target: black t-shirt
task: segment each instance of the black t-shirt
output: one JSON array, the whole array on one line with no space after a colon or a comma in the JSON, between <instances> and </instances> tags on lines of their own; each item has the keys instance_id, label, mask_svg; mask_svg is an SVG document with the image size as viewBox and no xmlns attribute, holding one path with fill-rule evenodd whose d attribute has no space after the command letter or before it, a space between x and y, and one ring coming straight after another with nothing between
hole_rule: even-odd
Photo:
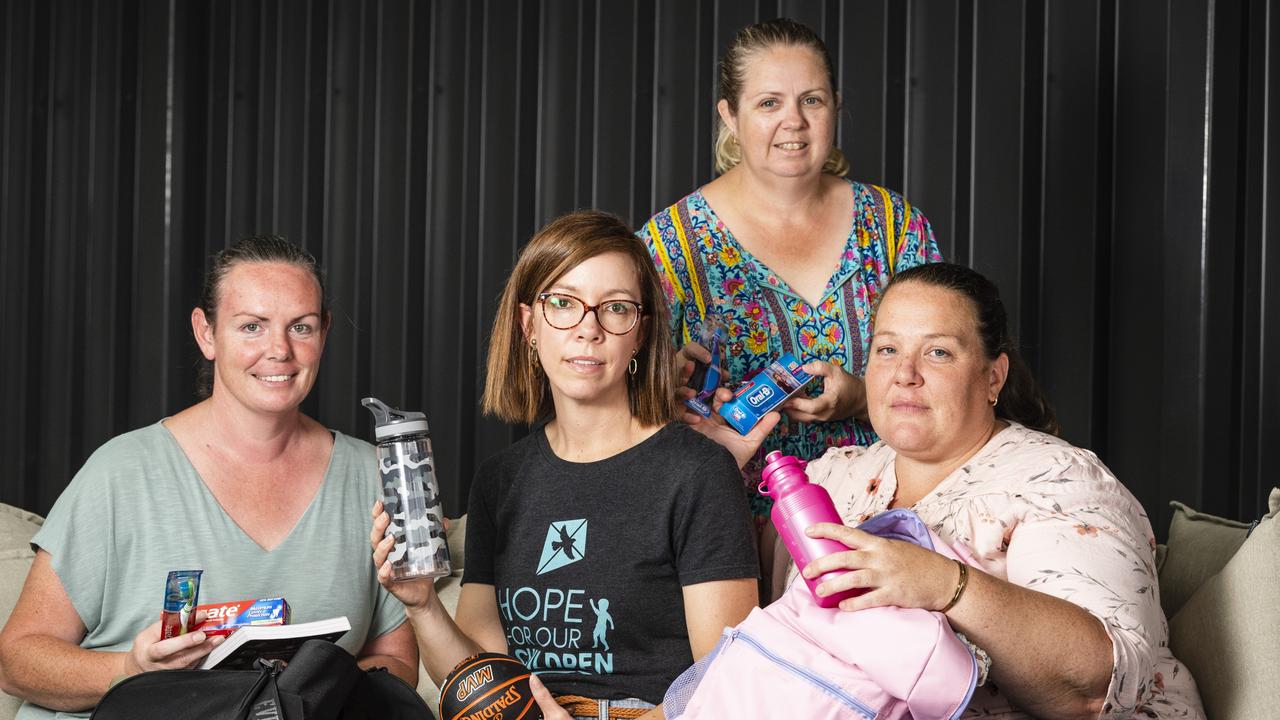
<instances>
[{"instance_id":1,"label":"black t-shirt","mask_svg":"<svg viewBox=\"0 0 1280 720\"><path fill-rule=\"evenodd\" d=\"M728 451L681 423L671 423L633 448L599 462L575 463L562 460L551 451L542 428L481 464L469 499L464 582L494 585L509 652L535 671L554 693L613 699L635 697L658 704L672 680L693 662L686 628L682 587L709 581L758 577L758 566L747 502L737 466Z\"/></svg>"}]
</instances>

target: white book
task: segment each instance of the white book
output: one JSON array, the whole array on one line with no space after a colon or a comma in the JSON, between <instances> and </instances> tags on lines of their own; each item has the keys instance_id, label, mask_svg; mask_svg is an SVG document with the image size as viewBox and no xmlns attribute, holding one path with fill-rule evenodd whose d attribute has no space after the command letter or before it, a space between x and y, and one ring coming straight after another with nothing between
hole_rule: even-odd
<instances>
[{"instance_id":1,"label":"white book","mask_svg":"<svg viewBox=\"0 0 1280 720\"><path fill-rule=\"evenodd\" d=\"M306 640L315 638L335 642L351 628L345 615L306 623L269 626L245 626L235 631L221 644L210 653L199 666L199 669L253 669L254 663L258 658L270 660L276 659L288 661Z\"/></svg>"}]
</instances>

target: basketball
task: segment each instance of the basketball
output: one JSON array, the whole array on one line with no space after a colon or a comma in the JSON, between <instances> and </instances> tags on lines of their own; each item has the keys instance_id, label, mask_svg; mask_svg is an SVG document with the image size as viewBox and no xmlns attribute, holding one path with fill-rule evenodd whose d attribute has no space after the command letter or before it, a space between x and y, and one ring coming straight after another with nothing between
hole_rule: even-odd
<instances>
[{"instance_id":1,"label":"basketball","mask_svg":"<svg viewBox=\"0 0 1280 720\"><path fill-rule=\"evenodd\" d=\"M530 671L521 663L510 656L498 653L481 653L462 660L445 678L440 695L440 720L540 720L543 715L532 695L529 683Z\"/></svg>"}]
</instances>

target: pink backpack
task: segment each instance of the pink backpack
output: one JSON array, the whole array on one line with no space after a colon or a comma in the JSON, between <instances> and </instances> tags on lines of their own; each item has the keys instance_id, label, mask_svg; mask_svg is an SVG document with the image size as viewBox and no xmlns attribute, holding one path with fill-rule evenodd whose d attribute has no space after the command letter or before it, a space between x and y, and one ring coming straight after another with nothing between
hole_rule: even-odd
<instances>
[{"instance_id":1,"label":"pink backpack","mask_svg":"<svg viewBox=\"0 0 1280 720\"><path fill-rule=\"evenodd\" d=\"M969 648L955 635L943 614L919 609L881 607L852 612L819 608L799 577L781 598L764 609L757 608L736 628L728 628L714 650L675 680L664 698L664 713L672 720L796 717L811 720L842 719L957 718L967 706L977 681L978 665ZM901 509L879 514L858 527L873 534L913 542L958 560L967 561L939 540L913 512Z\"/></svg>"}]
</instances>

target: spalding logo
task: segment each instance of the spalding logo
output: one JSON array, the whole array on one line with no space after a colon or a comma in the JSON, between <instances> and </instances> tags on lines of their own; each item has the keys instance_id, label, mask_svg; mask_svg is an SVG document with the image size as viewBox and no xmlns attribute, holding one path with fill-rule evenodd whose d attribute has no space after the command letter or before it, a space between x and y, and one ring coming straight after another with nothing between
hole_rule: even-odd
<instances>
[{"instance_id":1,"label":"spalding logo","mask_svg":"<svg viewBox=\"0 0 1280 720\"><path fill-rule=\"evenodd\" d=\"M504 712L507 708L517 704L522 700L522 696L516 687L512 686L498 699L483 709L459 719L462 720L502 720Z\"/></svg>"},{"instance_id":2,"label":"spalding logo","mask_svg":"<svg viewBox=\"0 0 1280 720\"><path fill-rule=\"evenodd\" d=\"M476 688L493 681L493 669L491 665L486 665L473 672L459 683L456 693L456 697L460 702L465 700Z\"/></svg>"},{"instance_id":3,"label":"spalding logo","mask_svg":"<svg viewBox=\"0 0 1280 720\"><path fill-rule=\"evenodd\" d=\"M747 395L746 399L748 403L754 407L759 407L772 398L775 394L773 388L767 385L763 385L757 390Z\"/></svg>"}]
</instances>

